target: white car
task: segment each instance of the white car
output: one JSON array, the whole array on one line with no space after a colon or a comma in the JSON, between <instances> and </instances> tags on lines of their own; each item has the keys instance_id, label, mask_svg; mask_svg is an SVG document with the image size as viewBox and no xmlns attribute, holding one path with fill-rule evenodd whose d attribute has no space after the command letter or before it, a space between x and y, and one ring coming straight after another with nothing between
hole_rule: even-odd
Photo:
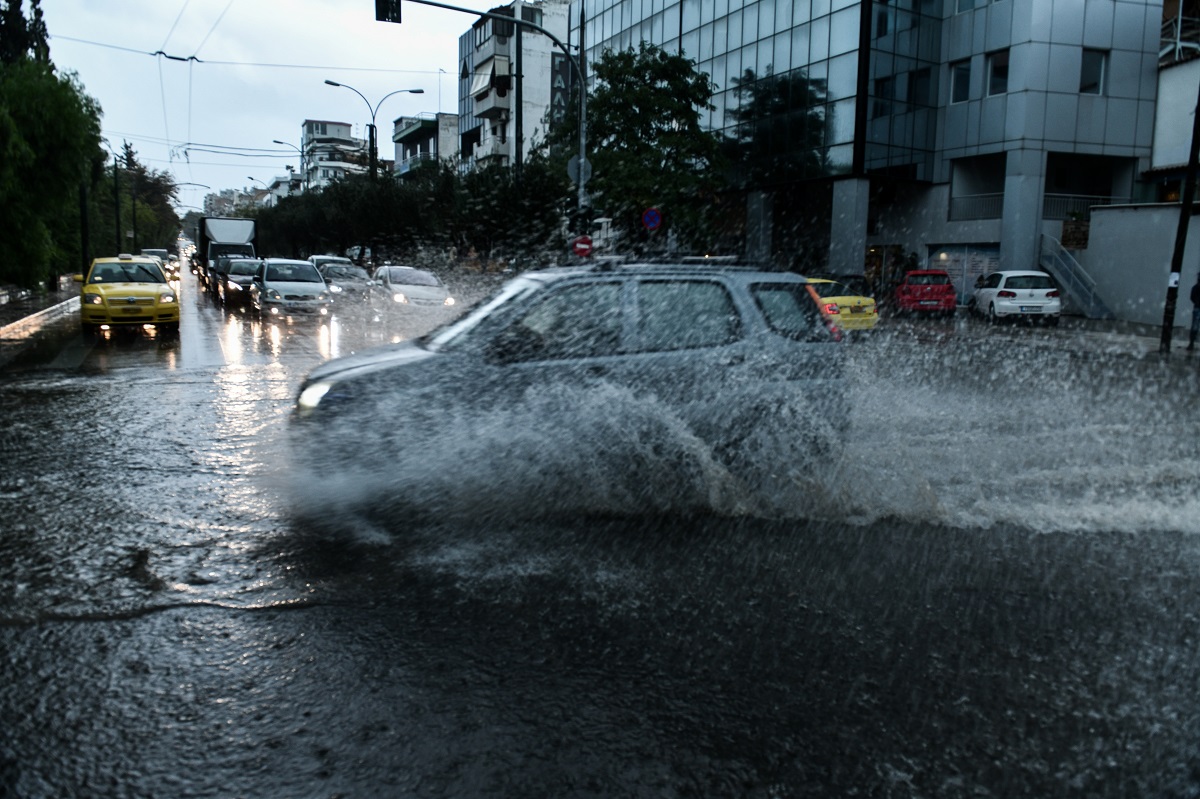
<instances>
[{"instance_id":1,"label":"white car","mask_svg":"<svg viewBox=\"0 0 1200 799\"><path fill-rule=\"evenodd\" d=\"M969 310L986 318L993 323L1003 319L1017 318L1044 322L1051 325L1057 325L1062 311L1061 291L1048 273L1037 271L995 271L980 278L968 306Z\"/></svg>"},{"instance_id":2,"label":"white car","mask_svg":"<svg viewBox=\"0 0 1200 799\"><path fill-rule=\"evenodd\" d=\"M378 268L373 276L378 288L378 293L385 307L402 307L407 309L448 307L454 305L455 301L448 289L437 276L428 271L409 266L384 265Z\"/></svg>"},{"instance_id":3,"label":"white car","mask_svg":"<svg viewBox=\"0 0 1200 799\"><path fill-rule=\"evenodd\" d=\"M330 294L324 279L313 264L307 261L273 258L269 258L262 261L249 286L248 292L251 308L261 315L279 318L288 317L326 317L330 311Z\"/></svg>"}]
</instances>

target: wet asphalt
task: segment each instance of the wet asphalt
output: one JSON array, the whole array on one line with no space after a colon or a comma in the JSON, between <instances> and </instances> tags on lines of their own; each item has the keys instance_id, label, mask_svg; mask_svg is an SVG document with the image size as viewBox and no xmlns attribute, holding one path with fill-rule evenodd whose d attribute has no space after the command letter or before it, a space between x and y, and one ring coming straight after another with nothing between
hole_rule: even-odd
<instances>
[{"instance_id":1,"label":"wet asphalt","mask_svg":"<svg viewBox=\"0 0 1200 799\"><path fill-rule=\"evenodd\" d=\"M432 452L398 453L396 475L295 469L287 412L305 371L334 355L416 334L436 320L353 318L335 325L270 325L214 307L185 276L183 328L177 341L142 335L85 342L69 313L40 327L0 369L0 564L0 797L745 796L749 797L1194 796L1200 793L1197 621L1200 616L1200 430L1195 363L1181 352L1161 359L1153 331L1077 326L992 331L969 322L899 322L885 334L853 342L856 431L844 451L818 460L792 452L807 499L797 514L767 517L749 509L733 517L704 509L665 513L631 492L622 469L572 471L570 462L595 459L588 416L633 452L646 429L624 441L610 407L579 405L578 434L539 454L515 428L503 451L455 442L453 462ZM468 485L455 504L422 508L423 497ZM674 459L649 466L656 487L678 479ZM625 512L589 505L609 480Z\"/></svg>"}]
</instances>

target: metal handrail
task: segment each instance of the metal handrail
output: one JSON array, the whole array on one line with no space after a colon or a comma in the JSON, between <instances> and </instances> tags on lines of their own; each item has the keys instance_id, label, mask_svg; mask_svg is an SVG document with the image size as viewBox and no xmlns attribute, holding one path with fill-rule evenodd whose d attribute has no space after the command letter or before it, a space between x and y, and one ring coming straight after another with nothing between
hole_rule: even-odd
<instances>
[{"instance_id":1,"label":"metal handrail","mask_svg":"<svg viewBox=\"0 0 1200 799\"><path fill-rule=\"evenodd\" d=\"M1042 245L1040 249L1040 264L1057 279L1070 300L1081 306L1083 314L1089 318L1114 318L1112 313L1099 296L1096 282L1069 252L1063 248L1060 241L1047 234L1042 234Z\"/></svg>"}]
</instances>

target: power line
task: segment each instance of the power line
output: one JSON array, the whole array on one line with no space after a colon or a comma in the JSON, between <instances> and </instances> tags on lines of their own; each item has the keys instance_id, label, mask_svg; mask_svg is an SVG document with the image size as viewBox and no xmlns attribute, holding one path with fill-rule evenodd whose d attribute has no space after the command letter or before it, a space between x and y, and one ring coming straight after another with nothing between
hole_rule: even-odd
<instances>
[{"instance_id":1,"label":"power line","mask_svg":"<svg viewBox=\"0 0 1200 799\"><path fill-rule=\"evenodd\" d=\"M213 24L209 31L194 52L191 58L195 58L206 43L232 5L235 0L229 0L229 2Z\"/></svg>"},{"instance_id":2,"label":"power line","mask_svg":"<svg viewBox=\"0 0 1200 799\"><path fill-rule=\"evenodd\" d=\"M152 52L100 42L62 35L53 35L51 38L158 58L165 58L169 60L182 61L210 66L226 66L280 69L307 69L311 70L368 73L407 74L439 74L434 70L393 69L387 68L357 67L334 66L309 64L291 64L260 62L226 61L201 59L194 56L184 57L172 55L160 50Z\"/></svg>"}]
</instances>

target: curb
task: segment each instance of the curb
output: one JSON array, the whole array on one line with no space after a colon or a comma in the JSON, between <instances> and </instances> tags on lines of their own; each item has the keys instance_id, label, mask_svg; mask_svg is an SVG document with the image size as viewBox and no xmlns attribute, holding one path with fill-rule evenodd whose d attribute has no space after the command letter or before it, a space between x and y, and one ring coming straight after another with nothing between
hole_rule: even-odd
<instances>
[{"instance_id":1,"label":"curb","mask_svg":"<svg viewBox=\"0 0 1200 799\"><path fill-rule=\"evenodd\" d=\"M60 303L41 310L10 324L0 327L0 338L8 338L13 333L17 333L27 326L37 326L44 322L66 314L78 309L79 305L79 297L73 297Z\"/></svg>"}]
</instances>

